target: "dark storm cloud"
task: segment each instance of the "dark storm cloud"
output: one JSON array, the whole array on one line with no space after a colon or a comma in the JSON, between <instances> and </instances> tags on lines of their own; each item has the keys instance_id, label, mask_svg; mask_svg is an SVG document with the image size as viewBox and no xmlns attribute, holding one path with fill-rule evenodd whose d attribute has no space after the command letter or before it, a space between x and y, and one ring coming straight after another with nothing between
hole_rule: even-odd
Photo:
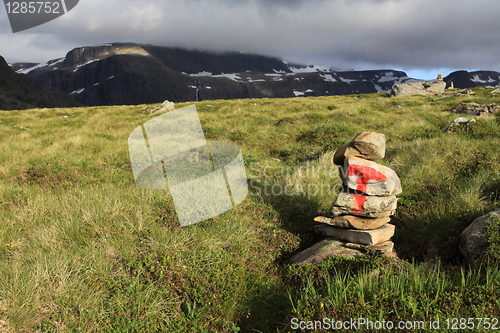
<instances>
[{"instance_id":1,"label":"dark storm cloud","mask_svg":"<svg viewBox=\"0 0 500 333\"><path fill-rule=\"evenodd\" d=\"M439 68L462 69L485 69L500 70L500 61L497 56L500 51L500 21L497 17L500 10L500 2L496 0L479 0L472 2L459 2L451 0L190 0L146 0L142 1L122 0L82 0L72 11L48 24L17 34L12 34L5 13L0 10L0 53L10 61L46 60L62 56L73 47L118 41L125 41L211 50L234 50L279 56L288 60L306 63L314 62L338 68L369 68L432 69Z\"/></svg>"}]
</instances>

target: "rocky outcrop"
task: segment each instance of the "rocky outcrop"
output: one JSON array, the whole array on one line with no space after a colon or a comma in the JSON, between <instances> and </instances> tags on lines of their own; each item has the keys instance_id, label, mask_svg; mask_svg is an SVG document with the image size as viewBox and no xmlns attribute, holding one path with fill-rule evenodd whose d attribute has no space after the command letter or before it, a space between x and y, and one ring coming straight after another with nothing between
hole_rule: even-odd
<instances>
[{"instance_id":1,"label":"rocky outcrop","mask_svg":"<svg viewBox=\"0 0 500 333\"><path fill-rule=\"evenodd\" d=\"M486 252L488 245L488 234L486 228L493 223L497 222L500 218L500 209L486 214L477 218L464 230L460 236L459 247L460 250L469 263L476 265L480 264L485 258Z\"/></svg>"},{"instance_id":2,"label":"rocky outcrop","mask_svg":"<svg viewBox=\"0 0 500 333\"><path fill-rule=\"evenodd\" d=\"M27 76L20 74L16 74L0 55L0 110L14 110L34 108L69 107L79 105L70 98L60 93L48 90L42 87Z\"/></svg>"},{"instance_id":3,"label":"rocky outcrop","mask_svg":"<svg viewBox=\"0 0 500 333\"><path fill-rule=\"evenodd\" d=\"M495 103L491 104L481 104L473 102L461 102L450 110L450 112L467 114L475 116L480 116L492 114L497 113L500 109L500 105Z\"/></svg>"},{"instance_id":4,"label":"rocky outcrop","mask_svg":"<svg viewBox=\"0 0 500 333\"><path fill-rule=\"evenodd\" d=\"M174 102L197 101L208 99L219 99L316 96L388 92L394 83L401 83L410 80L404 72L389 70L357 71L336 71L328 69L289 63L276 58L235 52L217 53L136 44L115 43L103 45L78 48L71 51L63 58L20 70L48 88L58 90L85 105L99 105L160 103L166 99Z\"/></svg>"}]
</instances>

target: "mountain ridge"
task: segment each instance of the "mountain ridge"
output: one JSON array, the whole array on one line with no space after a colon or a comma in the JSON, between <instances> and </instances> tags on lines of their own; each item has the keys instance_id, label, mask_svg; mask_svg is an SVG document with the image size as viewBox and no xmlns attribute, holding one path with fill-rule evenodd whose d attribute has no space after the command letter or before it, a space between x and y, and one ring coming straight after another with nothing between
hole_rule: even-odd
<instances>
[{"instance_id":1,"label":"mountain ridge","mask_svg":"<svg viewBox=\"0 0 500 333\"><path fill-rule=\"evenodd\" d=\"M18 68L18 73L24 73L46 88L58 91L70 97L80 104L92 106L102 105L143 104L159 103L168 100L175 102L200 101L206 99L224 99L311 96L320 96L384 92L388 92L393 84L415 81L404 72L390 69L357 71L353 70L335 70L316 66L291 63L274 57L237 52L211 52L133 43L109 43L92 46L79 47L69 51L65 57L51 60L45 63L30 67L26 64L13 64L13 68ZM499 85L500 74L492 71L468 74L458 71L447 76L445 80L450 87L452 81L457 88L464 88L476 86L484 81Z\"/></svg>"},{"instance_id":2,"label":"mountain ridge","mask_svg":"<svg viewBox=\"0 0 500 333\"><path fill-rule=\"evenodd\" d=\"M34 108L47 107L67 107L76 106L79 104L67 96L57 92L46 89L25 75L15 73L2 56L0 56L0 110L13 110Z\"/></svg>"},{"instance_id":3,"label":"mountain ridge","mask_svg":"<svg viewBox=\"0 0 500 333\"><path fill-rule=\"evenodd\" d=\"M412 80L404 72L392 70L350 71L336 71L315 66L290 63L274 57L236 52L224 52L220 53L129 43L111 43L72 49L64 58L54 59L30 68L19 69L19 73L24 73L47 88L56 90L68 95L81 104L91 105L141 104L162 102L167 99L175 102L194 101L205 99L224 99L334 95L377 92L388 91L393 84Z\"/></svg>"}]
</instances>

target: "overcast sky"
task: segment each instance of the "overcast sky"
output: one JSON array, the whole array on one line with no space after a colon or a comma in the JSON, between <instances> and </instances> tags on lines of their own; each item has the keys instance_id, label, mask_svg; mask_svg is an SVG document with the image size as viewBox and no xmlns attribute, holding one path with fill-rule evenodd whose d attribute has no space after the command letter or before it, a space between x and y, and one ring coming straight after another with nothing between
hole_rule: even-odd
<instances>
[{"instance_id":1,"label":"overcast sky","mask_svg":"<svg viewBox=\"0 0 500 333\"><path fill-rule=\"evenodd\" d=\"M62 57L72 48L110 42L132 42L220 51L230 50L276 56L292 62L321 65L342 69L401 69L414 78L428 79L435 78L438 72L444 75L458 69L475 70L480 69L500 71L500 0L457 1L453 0L139 0L80 0L77 6L65 15L43 25L22 32L12 33L4 6L0 6L0 54L9 62L41 62Z\"/></svg>"}]
</instances>

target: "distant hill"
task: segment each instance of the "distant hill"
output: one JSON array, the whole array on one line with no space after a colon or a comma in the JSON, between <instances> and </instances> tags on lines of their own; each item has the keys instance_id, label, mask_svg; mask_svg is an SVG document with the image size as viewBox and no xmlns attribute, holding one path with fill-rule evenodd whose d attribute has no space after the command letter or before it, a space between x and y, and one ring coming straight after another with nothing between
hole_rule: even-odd
<instances>
[{"instance_id":1,"label":"distant hill","mask_svg":"<svg viewBox=\"0 0 500 333\"><path fill-rule=\"evenodd\" d=\"M41 86L25 75L15 73L0 55L0 110L13 110L33 108L56 107L65 107L78 105L74 100L58 92L51 91Z\"/></svg>"},{"instance_id":2,"label":"distant hill","mask_svg":"<svg viewBox=\"0 0 500 333\"><path fill-rule=\"evenodd\" d=\"M277 58L236 52L215 53L164 47L126 43L109 44L72 49L65 57L27 68L24 63L17 72L26 74L46 88L58 90L84 105L108 105L158 103L167 99L175 102L196 101L207 99L222 99L309 96L355 94L388 91L394 83L400 83L412 80L404 72L391 70L351 71L341 71L296 64L291 64Z\"/></svg>"},{"instance_id":3,"label":"distant hill","mask_svg":"<svg viewBox=\"0 0 500 333\"><path fill-rule=\"evenodd\" d=\"M462 89L475 87L478 86L496 86L500 85L500 73L495 71L476 71L470 72L463 70L461 71L456 71L451 73L447 76L444 79L448 87L450 86L452 81L455 88L462 88Z\"/></svg>"}]
</instances>

